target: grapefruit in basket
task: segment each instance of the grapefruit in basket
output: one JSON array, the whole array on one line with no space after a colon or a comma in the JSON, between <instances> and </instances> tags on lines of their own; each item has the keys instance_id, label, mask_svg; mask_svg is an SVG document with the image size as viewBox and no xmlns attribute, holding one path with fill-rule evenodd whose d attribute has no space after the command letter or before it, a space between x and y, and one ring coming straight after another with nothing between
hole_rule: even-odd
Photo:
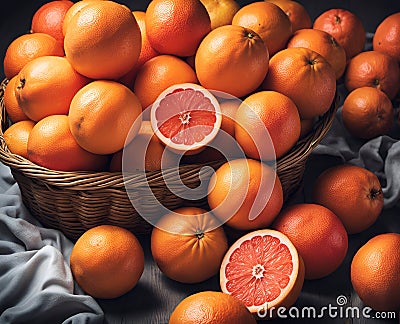
<instances>
[{"instance_id":1,"label":"grapefruit in basket","mask_svg":"<svg viewBox=\"0 0 400 324\"><path fill-rule=\"evenodd\" d=\"M14 87L17 100L19 105L27 116L34 121L38 121L47 116L58 114L68 114L71 102L76 93L91 80L76 72L69 62L65 57L51 56L43 56L35 59L24 66L19 73Z\"/></svg>"},{"instance_id":2,"label":"grapefruit in basket","mask_svg":"<svg viewBox=\"0 0 400 324\"><path fill-rule=\"evenodd\" d=\"M22 120L13 124L4 132L3 136L8 148L11 153L19 155L23 157L28 158L27 146L29 135L35 124L32 120Z\"/></svg>"},{"instance_id":3,"label":"grapefruit in basket","mask_svg":"<svg viewBox=\"0 0 400 324\"><path fill-rule=\"evenodd\" d=\"M195 68L198 79L201 85L209 89L225 92L237 97L245 96L259 87L266 75L268 70L269 57L268 50L261 37L252 30L241 26L231 25L225 25L215 29L205 36L200 44L195 56Z\"/></svg>"},{"instance_id":4,"label":"grapefruit in basket","mask_svg":"<svg viewBox=\"0 0 400 324\"><path fill-rule=\"evenodd\" d=\"M152 106L150 113L150 118L152 127L156 135L166 147L176 152L189 154L197 152L202 149L213 140L219 131L222 119L220 107L217 100L211 92L201 86L191 83L175 84L169 87L160 94Z\"/></svg>"},{"instance_id":5,"label":"grapefruit in basket","mask_svg":"<svg viewBox=\"0 0 400 324\"><path fill-rule=\"evenodd\" d=\"M116 79L128 73L134 66L139 58L141 47L141 34L140 29L131 11L125 6L112 1L92 1L88 5L81 8L72 17L67 24L65 30L64 47L66 56L76 70L83 75L93 79Z\"/></svg>"},{"instance_id":6,"label":"grapefruit in basket","mask_svg":"<svg viewBox=\"0 0 400 324\"><path fill-rule=\"evenodd\" d=\"M32 34L25 34L17 38L10 43L6 51L3 63L5 77L10 80L13 77L18 74L21 69L29 62L38 57L49 55L60 56L64 55L63 47L57 41L54 37L44 33L36 33Z\"/></svg>"},{"instance_id":7,"label":"grapefruit in basket","mask_svg":"<svg viewBox=\"0 0 400 324\"><path fill-rule=\"evenodd\" d=\"M328 111L334 99L336 90L336 76L333 68L323 56L307 48L287 48L275 54L270 60L268 73L263 83L263 90L273 90L284 94L293 100L298 109L302 119L310 119L321 115Z\"/></svg>"},{"instance_id":8,"label":"grapefruit in basket","mask_svg":"<svg viewBox=\"0 0 400 324\"><path fill-rule=\"evenodd\" d=\"M18 79L17 75L10 79L4 91L4 101L3 101L7 114L7 115L12 122L17 122L23 120L27 120L29 119L23 111L18 102L15 91L15 83Z\"/></svg>"},{"instance_id":9,"label":"grapefruit in basket","mask_svg":"<svg viewBox=\"0 0 400 324\"><path fill-rule=\"evenodd\" d=\"M140 127L142 107L136 95L127 87L115 81L103 80L96 80L81 88L74 97L71 103L69 113L69 119L71 131L76 141L86 150L98 154L109 154L114 153L122 149L137 133Z\"/></svg>"},{"instance_id":10,"label":"grapefruit in basket","mask_svg":"<svg viewBox=\"0 0 400 324\"><path fill-rule=\"evenodd\" d=\"M269 166L257 160L247 159L236 159L225 163L213 174L210 180L208 190L208 203L214 214L223 222L233 228L241 230L250 230L264 228L270 225L281 210L283 203L283 192L281 183L275 171Z\"/></svg>"},{"instance_id":11,"label":"grapefruit in basket","mask_svg":"<svg viewBox=\"0 0 400 324\"><path fill-rule=\"evenodd\" d=\"M235 297L242 301L252 313L256 313L262 317L274 315L273 310L280 307L291 307L297 299L303 286L305 269L304 264L295 247L286 235L274 230L268 229L263 229L248 233L237 240L229 249L225 255L220 270L220 283L222 291Z\"/></svg>"},{"instance_id":12,"label":"grapefruit in basket","mask_svg":"<svg viewBox=\"0 0 400 324\"><path fill-rule=\"evenodd\" d=\"M65 115L52 115L42 119L34 126L29 135L27 147L28 159L32 162L52 170L69 171L100 171L105 169L109 158L105 155L99 155L91 153L83 149L76 141L71 133L69 125L69 116Z\"/></svg>"},{"instance_id":13,"label":"grapefruit in basket","mask_svg":"<svg viewBox=\"0 0 400 324\"><path fill-rule=\"evenodd\" d=\"M62 1L55 0L44 4L35 12L32 18L31 27L31 32L34 33L40 32L48 34L52 36L63 46L64 38L63 32L62 30L64 18L66 13L69 9L74 3L68 0Z\"/></svg>"},{"instance_id":14,"label":"grapefruit in basket","mask_svg":"<svg viewBox=\"0 0 400 324\"><path fill-rule=\"evenodd\" d=\"M178 56L190 56L194 54L201 40L211 29L211 22L207 11L203 4L198 0L154 0L149 3L146 12L146 16L145 20L147 36L153 48L158 52L162 54L172 54Z\"/></svg>"}]
</instances>

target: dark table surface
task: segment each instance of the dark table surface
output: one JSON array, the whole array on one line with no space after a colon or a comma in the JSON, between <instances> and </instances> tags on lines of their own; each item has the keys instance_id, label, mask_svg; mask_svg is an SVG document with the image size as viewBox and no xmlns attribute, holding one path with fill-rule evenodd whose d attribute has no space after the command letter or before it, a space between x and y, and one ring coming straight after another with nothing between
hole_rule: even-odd
<instances>
[{"instance_id":1,"label":"dark table surface","mask_svg":"<svg viewBox=\"0 0 400 324\"><path fill-rule=\"evenodd\" d=\"M400 208L397 207L383 211L375 225L365 232L349 236L349 250L345 260L338 270L326 278L305 282L301 295L295 305L299 310L314 307L317 315L325 307L338 307L332 317L327 313L321 318L313 320L307 316L301 319L279 319L268 322L274 323L283 322L308 323L312 322L325 323L399 323L399 313L394 320L387 319L367 318L362 315L363 305L352 288L349 276L350 262L357 249L371 237L377 234L387 232L400 232ZM219 281L217 276L199 284L181 284L167 278L160 272L152 259L149 246L149 236L142 236L140 239L146 254L145 268L142 278L134 289L122 297L111 300L97 300L104 311L107 323L164 323L168 322L169 315L180 300L193 293L205 290L219 290ZM313 20L324 11L331 8L345 8L355 13L363 22L366 31L373 32L382 19L392 13L400 11L400 1L396 0L363 1L351 0L324 1L312 0L301 0ZM3 59L8 44L15 38L29 31L31 18L34 12L47 1L3 1L0 10L0 55ZM296 198L297 202L307 201L312 184L318 174L328 167L337 163L337 159L313 155L309 160L304 177L304 183ZM118 2L125 4L132 10L145 10L149 1L122 0ZM355 307L360 311L360 318L351 318L346 310L350 310L350 306ZM253 1L237 1L242 5ZM2 65L0 73L3 79L4 74ZM374 316L373 312L368 314Z\"/></svg>"}]
</instances>

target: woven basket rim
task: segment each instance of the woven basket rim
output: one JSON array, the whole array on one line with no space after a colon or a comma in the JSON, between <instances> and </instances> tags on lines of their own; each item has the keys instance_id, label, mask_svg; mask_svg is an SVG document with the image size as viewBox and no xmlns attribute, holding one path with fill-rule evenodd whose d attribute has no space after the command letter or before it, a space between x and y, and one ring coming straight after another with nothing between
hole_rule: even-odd
<instances>
[{"instance_id":1,"label":"woven basket rim","mask_svg":"<svg viewBox=\"0 0 400 324\"><path fill-rule=\"evenodd\" d=\"M88 171L62 171L52 170L38 165L21 156L11 153L8 148L3 136L3 132L9 125L7 114L4 104L4 91L8 82L7 78L3 80L0 85L0 107L1 111L0 118L0 161L12 169L21 173L30 178L37 179L49 185L62 187L63 189L80 190L92 190L108 188L121 190L125 185L125 181L133 182L145 179L142 172L137 174L133 173L125 174L118 172L102 171L98 172ZM313 128L305 137L298 141L292 149L276 161L274 165L278 173L283 172L288 169L294 164L307 158L312 151L319 143L329 130L333 121L338 107L339 97L337 91L335 97L328 111L324 114L314 123ZM201 168L205 166L211 166L215 168L226 162L224 160L220 160L210 163L203 163L182 165L179 167L182 177L196 176ZM145 177L147 181L161 176L161 171L145 171ZM163 170L162 172L168 172L168 170Z\"/></svg>"}]
</instances>

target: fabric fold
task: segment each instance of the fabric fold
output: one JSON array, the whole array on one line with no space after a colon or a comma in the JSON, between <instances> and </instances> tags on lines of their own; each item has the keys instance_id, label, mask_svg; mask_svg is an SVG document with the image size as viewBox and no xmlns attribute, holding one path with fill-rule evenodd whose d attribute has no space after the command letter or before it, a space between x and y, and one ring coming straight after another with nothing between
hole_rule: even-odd
<instances>
[{"instance_id":1,"label":"fabric fold","mask_svg":"<svg viewBox=\"0 0 400 324\"><path fill-rule=\"evenodd\" d=\"M0 163L0 296L0 323L77 323L103 323L104 313L96 301L90 296L84 294L74 281L69 265L69 258L73 245L62 233L56 230L43 228L39 222L31 216L22 203L18 186L14 181L8 168Z\"/></svg>"}]
</instances>

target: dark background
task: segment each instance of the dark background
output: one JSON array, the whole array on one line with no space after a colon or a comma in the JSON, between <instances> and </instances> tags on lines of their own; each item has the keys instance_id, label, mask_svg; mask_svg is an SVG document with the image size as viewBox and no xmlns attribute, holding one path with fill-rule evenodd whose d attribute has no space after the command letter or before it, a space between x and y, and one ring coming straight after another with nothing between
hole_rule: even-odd
<instances>
[{"instance_id":1,"label":"dark background","mask_svg":"<svg viewBox=\"0 0 400 324\"><path fill-rule=\"evenodd\" d=\"M151 257L148 237L141 237L141 242L144 248L146 256L145 270L141 279L135 289L120 298L109 300L98 300L105 313L106 323L164 323L168 322L169 315L180 300L193 293L203 290L219 290L219 284L217 276L199 284L189 285L180 284L168 279L160 273ZM369 238L377 234L389 231L400 232L400 225L398 220L399 208L384 211L380 218L373 228L358 235L349 237L349 249L346 259L338 270L327 278L305 282L301 295L296 304L298 307L313 306L319 309L330 304L336 306L336 298L340 295L344 295L348 300L347 306L357 306L361 311L363 306L358 297L352 289L349 276L349 270L351 259L357 249ZM389 14L400 11L400 0L379 0L375 1L345 0L330 1L326 0L299 0L305 7L313 20L324 11L331 8L342 8L350 10L361 19L367 32L373 32L379 23ZM2 61L8 45L12 40L30 30L31 19L35 11L47 1L2 1L0 8L0 55ZM291 322L314 323L351 323L374 324L399 323L399 319L394 320L360 319L338 318L332 319L326 318L313 321L309 319L297 320L275 320L268 323L287 323ZM314 157L309 160L305 175L305 189L322 170L338 162L328 158ZM119 2L125 4L132 10L144 10L150 1L120 0ZM237 1L241 6L254 1ZM4 77L2 63L0 74Z\"/></svg>"}]
</instances>

